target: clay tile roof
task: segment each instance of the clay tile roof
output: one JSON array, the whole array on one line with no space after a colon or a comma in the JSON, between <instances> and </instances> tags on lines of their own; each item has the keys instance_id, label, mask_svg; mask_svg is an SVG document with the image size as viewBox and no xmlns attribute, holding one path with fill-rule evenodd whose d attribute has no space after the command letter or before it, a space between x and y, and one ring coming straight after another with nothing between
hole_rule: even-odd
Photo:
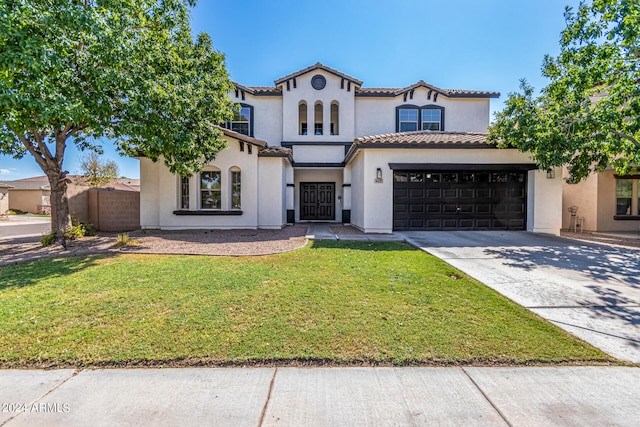
<instances>
[{"instance_id":1,"label":"clay tile roof","mask_svg":"<svg viewBox=\"0 0 640 427\"><path fill-rule=\"evenodd\" d=\"M345 157L345 164L349 161L358 149L367 148L419 148L432 147L436 148L441 147L465 147L474 146L480 148L495 147L492 145L488 144L486 138L488 134L480 133L458 132L436 131L417 131L415 132L405 132L386 134L367 136L356 138Z\"/></svg>"},{"instance_id":2,"label":"clay tile roof","mask_svg":"<svg viewBox=\"0 0 640 427\"><path fill-rule=\"evenodd\" d=\"M314 70L320 69L352 82L353 83L358 86L361 86L363 82L353 77L331 68L319 62L306 68L283 77L274 81L275 85L281 84L291 79L298 77Z\"/></svg>"},{"instance_id":3,"label":"clay tile roof","mask_svg":"<svg viewBox=\"0 0 640 427\"><path fill-rule=\"evenodd\" d=\"M275 146L273 147L266 147L260 150L258 154L259 157L280 157L287 158L292 163L293 161L292 150L284 147Z\"/></svg>"},{"instance_id":4,"label":"clay tile roof","mask_svg":"<svg viewBox=\"0 0 640 427\"><path fill-rule=\"evenodd\" d=\"M234 82L235 87L239 90L250 94L256 96L275 96L282 95L282 92L281 88L273 87L268 87L246 86Z\"/></svg>"},{"instance_id":5,"label":"clay tile roof","mask_svg":"<svg viewBox=\"0 0 640 427\"><path fill-rule=\"evenodd\" d=\"M224 135L246 143L252 144L261 147L266 147L269 145L265 141L261 140L233 131L229 129L218 126L215 127L222 131Z\"/></svg>"},{"instance_id":6,"label":"clay tile roof","mask_svg":"<svg viewBox=\"0 0 640 427\"><path fill-rule=\"evenodd\" d=\"M356 96L384 97L392 97L401 95L414 90L420 87L423 87L429 90L440 94L447 97L478 98L498 98L501 94L497 92L470 90L444 89L434 86L422 80L412 85L402 88L361 88L356 92Z\"/></svg>"}]
</instances>

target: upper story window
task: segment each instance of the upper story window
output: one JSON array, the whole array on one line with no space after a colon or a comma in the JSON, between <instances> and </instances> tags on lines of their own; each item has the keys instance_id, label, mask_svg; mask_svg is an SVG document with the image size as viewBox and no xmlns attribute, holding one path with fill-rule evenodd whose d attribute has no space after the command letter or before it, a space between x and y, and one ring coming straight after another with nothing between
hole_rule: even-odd
<instances>
[{"instance_id":1,"label":"upper story window","mask_svg":"<svg viewBox=\"0 0 640 427\"><path fill-rule=\"evenodd\" d=\"M299 127L299 135L307 135L308 133L307 116L307 104L304 100L299 103L298 113L299 111L299 121L298 119Z\"/></svg>"},{"instance_id":2,"label":"upper story window","mask_svg":"<svg viewBox=\"0 0 640 427\"><path fill-rule=\"evenodd\" d=\"M248 136L253 136L253 106L244 103L239 105L239 109L234 112L234 117L232 121L228 122L226 127L231 130Z\"/></svg>"},{"instance_id":3,"label":"upper story window","mask_svg":"<svg viewBox=\"0 0 640 427\"><path fill-rule=\"evenodd\" d=\"M444 131L444 108L436 105L432 105L420 107L412 105L396 106L396 132L406 132L422 130L440 131Z\"/></svg>"},{"instance_id":4,"label":"upper story window","mask_svg":"<svg viewBox=\"0 0 640 427\"><path fill-rule=\"evenodd\" d=\"M421 114L422 130L441 131L442 114L442 110L440 109L426 108L421 109Z\"/></svg>"},{"instance_id":5,"label":"upper story window","mask_svg":"<svg viewBox=\"0 0 640 427\"><path fill-rule=\"evenodd\" d=\"M323 135L323 106L322 102L318 101L314 107L314 135Z\"/></svg>"},{"instance_id":6,"label":"upper story window","mask_svg":"<svg viewBox=\"0 0 640 427\"><path fill-rule=\"evenodd\" d=\"M398 131L401 132L415 131L418 130L418 109L410 108L402 108L398 110Z\"/></svg>"},{"instance_id":7,"label":"upper story window","mask_svg":"<svg viewBox=\"0 0 640 427\"><path fill-rule=\"evenodd\" d=\"M331 108L330 129L330 135L339 135L339 107L338 103L335 101L331 103Z\"/></svg>"}]
</instances>

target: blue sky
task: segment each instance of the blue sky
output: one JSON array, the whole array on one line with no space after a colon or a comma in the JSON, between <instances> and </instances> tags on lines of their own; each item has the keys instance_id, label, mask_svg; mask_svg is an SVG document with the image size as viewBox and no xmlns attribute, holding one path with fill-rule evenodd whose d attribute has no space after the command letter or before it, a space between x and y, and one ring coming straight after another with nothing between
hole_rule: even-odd
<instances>
[{"instance_id":1,"label":"blue sky","mask_svg":"<svg viewBox=\"0 0 640 427\"><path fill-rule=\"evenodd\" d=\"M502 97L492 100L491 113L501 110L508 93L518 91L519 79L526 78L537 90L548 83L539 75L544 54L557 55L559 35L565 24L563 14L565 5L577 7L580 0L324 0L315 2L296 0L201 0L192 13L193 33L206 32L212 37L215 48L225 54L227 68L232 80L247 86L273 86L274 80L319 62L362 80L364 87L404 87L421 80L443 88L500 91ZM9 180L44 174L29 155L20 161L0 155L0 180ZM120 157L109 142L104 142L105 157L119 163L121 174L131 178L139 178L138 160ZM65 157L64 168L72 173L79 172L79 157L83 155L70 146Z\"/></svg>"}]
</instances>

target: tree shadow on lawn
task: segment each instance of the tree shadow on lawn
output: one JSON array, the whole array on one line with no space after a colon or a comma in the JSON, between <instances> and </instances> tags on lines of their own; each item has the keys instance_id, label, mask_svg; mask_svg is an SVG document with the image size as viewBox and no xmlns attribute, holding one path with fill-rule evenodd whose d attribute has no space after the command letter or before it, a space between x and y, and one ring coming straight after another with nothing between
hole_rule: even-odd
<instances>
[{"instance_id":1,"label":"tree shadow on lawn","mask_svg":"<svg viewBox=\"0 0 640 427\"><path fill-rule=\"evenodd\" d=\"M98 255L73 256L67 256L34 260L13 265L0 266L0 292L12 288L19 288L36 285L47 279L60 278L97 265L99 260L109 255L102 254Z\"/></svg>"}]
</instances>

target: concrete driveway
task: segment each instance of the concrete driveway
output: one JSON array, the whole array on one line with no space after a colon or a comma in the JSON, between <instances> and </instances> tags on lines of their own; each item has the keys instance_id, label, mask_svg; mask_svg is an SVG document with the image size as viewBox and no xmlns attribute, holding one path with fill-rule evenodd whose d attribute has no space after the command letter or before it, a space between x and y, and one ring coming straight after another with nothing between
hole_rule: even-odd
<instances>
[{"instance_id":1,"label":"concrete driveway","mask_svg":"<svg viewBox=\"0 0 640 427\"><path fill-rule=\"evenodd\" d=\"M520 232L476 231L478 232L405 232L399 233L409 242L431 254L438 257L562 328L610 354L624 360L640 363L640 250L577 241L553 236Z\"/></svg>"}]
</instances>

